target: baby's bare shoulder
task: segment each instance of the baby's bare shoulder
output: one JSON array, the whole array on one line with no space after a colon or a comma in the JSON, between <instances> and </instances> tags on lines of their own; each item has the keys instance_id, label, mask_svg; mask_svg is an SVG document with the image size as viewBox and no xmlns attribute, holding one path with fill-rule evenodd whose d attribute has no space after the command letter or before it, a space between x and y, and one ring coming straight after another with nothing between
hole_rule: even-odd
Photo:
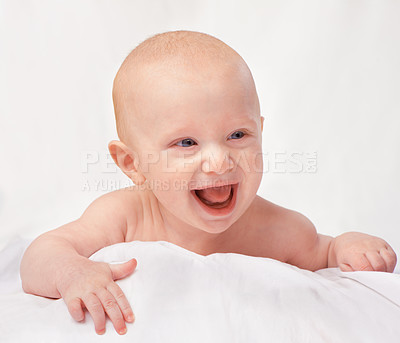
<instances>
[{"instance_id":1,"label":"baby's bare shoulder","mask_svg":"<svg viewBox=\"0 0 400 343\"><path fill-rule=\"evenodd\" d=\"M135 205L140 204L140 190L138 190L136 186L132 186L107 193L94 200L88 208L89 211L92 207L94 211L98 211L104 210L104 213L111 213L116 216L125 216L128 210L136 207Z\"/></svg>"},{"instance_id":2,"label":"baby's bare shoulder","mask_svg":"<svg viewBox=\"0 0 400 343\"><path fill-rule=\"evenodd\" d=\"M253 218L254 224L258 227L262 227L265 229L278 227L281 229L285 229L303 227L307 227L313 225L308 218L302 214L296 211L292 210L286 208L273 203L257 195L250 208L251 214L251 218Z\"/></svg>"},{"instance_id":3,"label":"baby's bare shoulder","mask_svg":"<svg viewBox=\"0 0 400 343\"><path fill-rule=\"evenodd\" d=\"M124 188L108 193L103 196L106 201L112 203L118 204L118 206L122 206L124 208L131 208L132 205L136 205L140 204L142 200L141 201L143 191L137 186L134 185L129 187Z\"/></svg>"},{"instance_id":4,"label":"baby's bare shoulder","mask_svg":"<svg viewBox=\"0 0 400 343\"><path fill-rule=\"evenodd\" d=\"M53 236L64 239L72 244L78 253L88 257L96 251L106 246L126 241L126 236L129 229L131 232L135 225L134 218L137 218L136 213L140 212L140 193L131 188L127 188L105 194L93 201L78 219L46 233L46 235Z\"/></svg>"},{"instance_id":5,"label":"baby's bare shoulder","mask_svg":"<svg viewBox=\"0 0 400 343\"><path fill-rule=\"evenodd\" d=\"M99 225L102 229L106 228L114 228L115 232L121 232L124 238L136 225L138 218L142 212L143 197L142 195L143 191L136 186L132 186L107 193L94 200L86 210L80 219L81 222L85 223L89 226Z\"/></svg>"},{"instance_id":6,"label":"baby's bare shoulder","mask_svg":"<svg viewBox=\"0 0 400 343\"><path fill-rule=\"evenodd\" d=\"M101 197L95 201L99 201L99 206L105 206L108 208L108 212L112 211L111 212L115 219L117 217L125 221L130 222L134 219L136 221L143 211L143 207L146 202L145 198L148 191L144 190L139 187L134 185L134 186L124 188L108 193Z\"/></svg>"},{"instance_id":7,"label":"baby's bare shoulder","mask_svg":"<svg viewBox=\"0 0 400 343\"><path fill-rule=\"evenodd\" d=\"M252 235L252 241L258 256L268 257L287 262L291 255L295 246L297 246L300 240L308 239L316 234L315 228L311 221L305 216L300 213L283 207L273 203L261 197L257 196L244 216Z\"/></svg>"}]
</instances>

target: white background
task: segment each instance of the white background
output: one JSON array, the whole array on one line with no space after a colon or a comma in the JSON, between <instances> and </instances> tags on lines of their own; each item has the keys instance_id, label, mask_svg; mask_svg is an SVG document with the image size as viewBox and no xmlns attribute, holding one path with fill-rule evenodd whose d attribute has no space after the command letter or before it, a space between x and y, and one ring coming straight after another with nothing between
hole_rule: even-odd
<instances>
[{"instance_id":1,"label":"white background","mask_svg":"<svg viewBox=\"0 0 400 343\"><path fill-rule=\"evenodd\" d=\"M113 78L124 58L136 45L153 34L169 30L186 29L205 32L216 36L237 50L247 62L254 75L265 120L263 142L268 168L258 194L287 208L296 209L310 218L321 233L335 235L348 231L361 231L383 237L400 253L399 213L400 175L400 116L400 1L298 1L168 0L160 1L96 0L43 1L0 0L0 249L16 234L31 238L79 217L93 199L115 187L109 180L118 180L117 188L125 186L128 180L107 163L107 143L117 138L114 121L111 94ZM306 166L279 162L292 156L305 157L317 153L317 168L315 172L306 172ZM96 158L100 159L86 168L87 157Z\"/></svg>"}]
</instances>

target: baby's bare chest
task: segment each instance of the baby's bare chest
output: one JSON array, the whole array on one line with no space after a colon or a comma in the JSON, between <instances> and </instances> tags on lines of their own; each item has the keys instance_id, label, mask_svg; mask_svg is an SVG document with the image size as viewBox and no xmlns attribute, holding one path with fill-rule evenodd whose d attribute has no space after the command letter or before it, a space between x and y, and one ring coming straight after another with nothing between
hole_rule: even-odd
<instances>
[{"instance_id":1,"label":"baby's bare chest","mask_svg":"<svg viewBox=\"0 0 400 343\"><path fill-rule=\"evenodd\" d=\"M139 217L135 217L132 213L128 214L127 221L126 237L125 241L166 241L177 245L202 255L206 255L214 253L235 253L252 256L270 258L286 262L285 231L278 217L272 218L262 215L254 215L250 212L244 214L241 218L225 231L219 234L211 234L214 238L208 243L196 244L195 240L199 238L198 231L199 229L193 228L192 236L187 230L181 237L179 230L172 230L168 228L158 210L145 208ZM257 213L260 209L256 208Z\"/></svg>"}]
</instances>

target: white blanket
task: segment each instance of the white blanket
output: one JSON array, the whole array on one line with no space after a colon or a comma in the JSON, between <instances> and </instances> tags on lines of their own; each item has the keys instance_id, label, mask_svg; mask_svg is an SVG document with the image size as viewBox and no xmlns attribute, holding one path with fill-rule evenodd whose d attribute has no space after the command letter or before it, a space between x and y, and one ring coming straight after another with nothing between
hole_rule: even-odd
<instances>
[{"instance_id":1,"label":"white blanket","mask_svg":"<svg viewBox=\"0 0 400 343\"><path fill-rule=\"evenodd\" d=\"M400 342L400 275L374 272L341 272L337 269L325 269L314 273L270 259L251 257L238 254L214 254L204 257L167 242L139 242L123 243L104 248L93 255L92 260L110 262L122 262L134 257L138 260L138 267L131 276L118 282L131 304L137 320L132 324L127 324L128 330L127 335L119 336L114 330L111 322L107 320L106 333L102 336L96 335L93 323L88 312L84 323L77 323L71 318L63 301L50 299L24 294L21 288L19 274L19 262L29 240L15 239L0 254L0 342L164 342L207 342L241 342L245 343L264 342L278 343L283 342Z\"/></svg>"}]
</instances>

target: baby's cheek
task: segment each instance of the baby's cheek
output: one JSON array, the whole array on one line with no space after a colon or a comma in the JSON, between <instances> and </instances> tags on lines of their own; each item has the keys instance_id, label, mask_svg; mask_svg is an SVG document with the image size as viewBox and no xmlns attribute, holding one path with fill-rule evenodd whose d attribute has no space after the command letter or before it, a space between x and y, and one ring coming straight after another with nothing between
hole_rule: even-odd
<instances>
[{"instance_id":1,"label":"baby's cheek","mask_svg":"<svg viewBox=\"0 0 400 343\"><path fill-rule=\"evenodd\" d=\"M261 174L263 173L263 155L261 151L254 156L254 166L252 170L253 172Z\"/></svg>"},{"instance_id":2,"label":"baby's cheek","mask_svg":"<svg viewBox=\"0 0 400 343\"><path fill-rule=\"evenodd\" d=\"M235 161L236 165L246 173L257 173L262 174L263 170L263 156L262 151L258 149L254 150L250 149L248 150L243 150L238 153L235 157Z\"/></svg>"},{"instance_id":3,"label":"baby's cheek","mask_svg":"<svg viewBox=\"0 0 400 343\"><path fill-rule=\"evenodd\" d=\"M193 173L198 169L200 165L200 161L199 158L197 158L190 156L186 156L186 157L175 159L170 160L170 165L175 169L176 173L183 173L188 174ZM180 175L180 178L186 178L185 175Z\"/></svg>"},{"instance_id":4,"label":"baby's cheek","mask_svg":"<svg viewBox=\"0 0 400 343\"><path fill-rule=\"evenodd\" d=\"M154 192L159 202L163 204L163 206L176 216L182 215L182 211L188 203L188 199L183 192L185 192L186 188L185 184L180 182L169 182L167 187L163 189L159 189Z\"/></svg>"}]
</instances>

